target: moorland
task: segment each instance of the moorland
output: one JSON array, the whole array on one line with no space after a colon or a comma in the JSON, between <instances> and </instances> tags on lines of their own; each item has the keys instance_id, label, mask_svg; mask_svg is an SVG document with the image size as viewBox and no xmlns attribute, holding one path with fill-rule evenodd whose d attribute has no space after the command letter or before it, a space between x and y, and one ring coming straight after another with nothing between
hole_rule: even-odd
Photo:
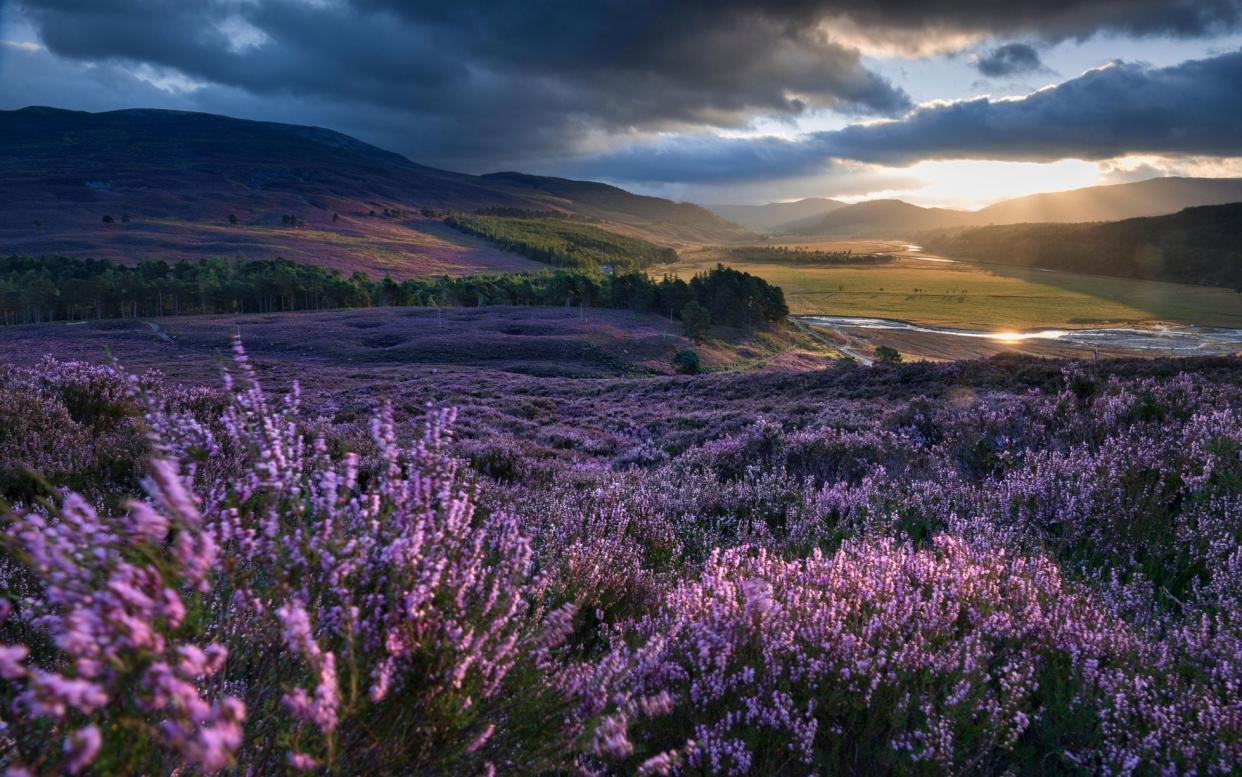
<instances>
[{"instance_id":1,"label":"moorland","mask_svg":"<svg viewBox=\"0 0 1242 777\"><path fill-rule=\"evenodd\" d=\"M471 176L431 169L327 130L155 111L91 114L32 109L0 115L0 165L21 193L0 218L0 524L0 761L10 775L55 774L1230 774L1242 760L1242 364L1232 353L1169 359L1158 351L1097 352L1015 337L1030 327L1239 327L1241 296L1232 288L1128 276L1106 263L1095 273L928 253L899 239L761 236L704 209L594 183L511 173ZM969 347L881 333L872 339L799 321L805 315L888 318L998 333ZM1094 192L1073 200L1127 208L1128 197ZM1180 183L1162 214L1188 207ZM809 218L802 207L767 213Z\"/></svg>"}]
</instances>

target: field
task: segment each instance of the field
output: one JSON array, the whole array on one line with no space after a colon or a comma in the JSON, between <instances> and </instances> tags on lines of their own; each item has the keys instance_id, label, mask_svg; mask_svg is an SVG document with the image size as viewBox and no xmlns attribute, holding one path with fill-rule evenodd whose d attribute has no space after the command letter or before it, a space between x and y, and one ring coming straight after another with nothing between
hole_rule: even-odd
<instances>
[{"instance_id":1,"label":"field","mask_svg":"<svg viewBox=\"0 0 1242 777\"><path fill-rule=\"evenodd\" d=\"M92 773L556 774L1099 773L1229 773L1242 759L1242 581L1237 538L1242 532L1242 365L1237 358L1070 363L1015 357L937 364L821 367L795 336L777 331L701 345L716 375L667 375L667 353L687 343L659 317L546 308L368 309L364 310L11 327L0 349L0 498L16 506L0 527L0 707L6 716L0 763L35 774ZM130 379L110 368L106 345L126 368L160 370ZM226 355L238 327L245 348Z\"/></svg>"},{"instance_id":2,"label":"field","mask_svg":"<svg viewBox=\"0 0 1242 777\"><path fill-rule=\"evenodd\" d=\"M992 266L927 261L914 252L889 264L873 267L844 266L814 267L771 264L730 264L782 287L793 314L875 317L970 329L1018 330L1047 327L1079 328L1104 324L1165 322L1242 328L1242 296L1228 289ZM723 257L713 248L682 252L680 262L667 269L684 278L711 267ZM814 250L903 251L903 245L876 241L786 243Z\"/></svg>"}]
</instances>

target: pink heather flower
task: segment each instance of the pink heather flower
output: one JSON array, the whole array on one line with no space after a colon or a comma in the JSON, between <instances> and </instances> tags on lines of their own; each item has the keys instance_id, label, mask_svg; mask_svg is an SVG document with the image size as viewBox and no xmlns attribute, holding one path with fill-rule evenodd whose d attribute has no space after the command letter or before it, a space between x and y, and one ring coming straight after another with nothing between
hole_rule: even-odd
<instances>
[{"instance_id":1,"label":"pink heather flower","mask_svg":"<svg viewBox=\"0 0 1242 777\"><path fill-rule=\"evenodd\" d=\"M493 734L495 730L495 724L489 723L485 728L468 746L465 752L469 754L473 753L483 746L490 738Z\"/></svg>"},{"instance_id":2,"label":"pink heather flower","mask_svg":"<svg viewBox=\"0 0 1242 777\"><path fill-rule=\"evenodd\" d=\"M290 751L287 755L288 765L296 771L310 771L318 767L318 761L308 754L294 751Z\"/></svg>"},{"instance_id":3,"label":"pink heather flower","mask_svg":"<svg viewBox=\"0 0 1242 777\"><path fill-rule=\"evenodd\" d=\"M204 655L206 662L203 673L207 675L211 675L218 672L223 668L228 656L228 649L222 645L216 644L211 644L204 651Z\"/></svg>"},{"instance_id":4,"label":"pink heather flower","mask_svg":"<svg viewBox=\"0 0 1242 777\"><path fill-rule=\"evenodd\" d=\"M167 535L169 527L168 520L145 502L135 500L129 503L129 528L132 535L137 540L149 543L158 543L163 541Z\"/></svg>"},{"instance_id":5,"label":"pink heather flower","mask_svg":"<svg viewBox=\"0 0 1242 777\"><path fill-rule=\"evenodd\" d=\"M655 694L642 697L639 701L639 706L645 716L654 718L667 714L672 710L674 705L672 697L667 690L662 690Z\"/></svg>"},{"instance_id":6,"label":"pink heather flower","mask_svg":"<svg viewBox=\"0 0 1242 777\"><path fill-rule=\"evenodd\" d=\"M593 752L598 756L618 759L628 757L633 751L633 746L627 736L627 722L624 714L618 713L604 718L597 727L592 745Z\"/></svg>"},{"instance_id":7,"label":"pink heather flower","mask_svg":"<svg viewBox=\"0 0 1242 777\"><path fill-rule=\"evenodd\" d=\"M29 651L25 645L7 645L0 647L0 678L8 680L16 680L26 675L26 669L23 662Z\"/></svg>"},{"instance_id":8,"label":"pink heather flower","mask_svg":"<svg viewBox=\"0 0 1242 777\"><path fill-rule=\"evenodd\" d=\"M149 494L157 500L164 510L178 518L190 527L197 527L202 519L195 499L186 489L181 477L177 463L167 458L155 458L150 463L150 476L143 482Z\"/></svg>"},{"instance_id":9,"label":"pink heather flower","mask_svg":"<svg viewBox=\"0 0 1242 777\"><path fill-rule=\"evenodd\" d=\"M193 645L183 645L176 648L180 658L177 669L180 674L188 678L194 678L206 673L207 663L207 657L203 650Z\"/></svg>"},{"instance_id":10,"label":"pink heather flower","mask_svg":"<svg viewBox=\"0 0 1242 777\"><path fill-rule=\"evenodd\" d=\"M72 709L86 716L107 703L108 698L102 687L87 680L65 677L59 674L33 669L28 674L28 689L17 697L15 704L26 709L29 714L38 717L62 718Z\"/></svg>"},{"instance_id":11,"label":"pink heather flower","mask_svg":"<svg viewBox=\"0 0 1242 777\"><path fill-rule=\"evenodd\" d=\"M646 760L639 765L637 773L640 777L645 777L649 775L658 775L662 777L671 773L681 762L681 756L675 751L670 750L658 754Z\"/></svg>"},{"instance_id":12,"label":"pink heather flower","mask_svg":"<svg viewBox=\"0 0 1242 777\"><path fill-rule=\"evenodd\" d=\"M70 734L64 742L64 750L68 759L65 767L70 774L77 774L94 760L102 747L102 739L100 731L96 725L89 725Z\"/></svg>"}]
</instances>

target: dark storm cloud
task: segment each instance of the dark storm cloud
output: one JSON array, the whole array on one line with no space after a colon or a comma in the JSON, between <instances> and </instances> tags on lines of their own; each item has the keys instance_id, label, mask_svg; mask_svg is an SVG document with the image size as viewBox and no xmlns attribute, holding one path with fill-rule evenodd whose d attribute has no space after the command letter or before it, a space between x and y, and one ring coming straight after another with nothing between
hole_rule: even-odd
<instances>
[{"instance_id":1,"label":"dark storm cloud","mask_svg":"<svg viewBox=\"0 0 1242 777\"><path fill-rule=\"evenodd\" d=\"M1107 32L1134 35L1197 36L1237 28L1242 20L1242 0L966 0L886 0L867 2L792 0L759 4L745 0L625 0L513 2L506 0L333 0L321 3L287 0L25 0L16 6L50 52L72 62L181 74L199 85L186 106L265 118L263 106L385 143L417 159L477 170L605 149L616 135L746 126L758 116L792 119L813 108L866 116L897 116L911 108L907 94L865 66L858 46L874 41L901 48L962 34L1050 40ZM44 103L79 92L69 83L47 91ZM759 146L749 163L759 167L772 152Z\"/></svg>"},{"instance_id":2,"label":"dark storm cloud","mask_svg":"<svg viewBox=\"0 0 1242 777\"><path fill-rule=\"evenodd\" d=\"M796 117L809 108L829 107L860 114L893 115L911 107L906 94L862 66L858 51L829 41L813 29L813 14L771 14L742 7L669 11L662 5L506 3L490 9L455 3L397 6L363 0L316 5L286 0L193 3L132 0L30 0L23 7L49 51L74 60L135 63L170 68L206 84L235 88L257 95L293 97L326 106L353 103L364 112L401 112L408 137L400 149L421 158L498 159L505 153L557 153L581 144L592 132L644 131L702 126L741 126L758 114Z\"/></svg>"},{"instance_id":3,"label":"dark storm cloud","mask_svg":"<svg viewBox=\"0 0 1242 777\"><path fill-rule=\"evenodd\" d=\"M663 181L671 169L686 180L763 180L810 173L838 159L902 167L925 159L976 159L1046 161L1073 158L1096 160L1131 154L1242 156L1242 50L1207 59L1161 68L1119 62L1019 99L979 99L924 105L901 120L850 126L841 130L809 134L795 141L772 139L679 138L651 146L637 145L584 163L583 172L618 180Z\"/></svg>"},{"instance_id":4,"label":"dark storm cloud","mask_svg":"<svg viewBox=\"0 0 1242 777\"><path fill-rule=\"evenodd\" d=\"M922 107L900 121L854 126L840 131L816 135L813 143L828 155L889 164L904 164L928 158L1004 159L1042 161L1065 158L1100 159L1135 153L1242 155L1242 50L1162 68L1119 62L1022 98L995 100L984 98Z\"/></svg>"},{"instance_id":5,"label":"dark storm cloud","mask_svg":"<svg viewBox=\"0 0 1242 777\"><path fill-rule=\"evenodd\" d=\"M976 62L977 69L984 75L992 78L1005 77L1035 72L1043 68L1038 52L1031 46L1020 43L1009 43L982 54Z\"/></svg>"},{"instance_id":6,"label":"dark storm cloud","mask_svg":"<svg viewBox=\"0 0 1242 777\"><path fill-rule=\"evenodd\" d=\"M1138 36L1200 37L1236 29L1242 24L1242 4L1236 0L1003 0L876 0L872 2L839 2L826 4L861 27L874 29L881 35L887 30L908 30L974 32L997 37L1012 37L1022 34L1031 34L1052 42L1072 38L1083 39L1101 32Z\"/></svg>"}]
</instances>

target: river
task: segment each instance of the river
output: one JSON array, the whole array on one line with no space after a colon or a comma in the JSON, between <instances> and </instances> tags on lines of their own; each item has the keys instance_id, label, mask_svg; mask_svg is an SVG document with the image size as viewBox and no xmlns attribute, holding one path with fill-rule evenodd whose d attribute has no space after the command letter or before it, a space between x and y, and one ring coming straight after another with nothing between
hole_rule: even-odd
<instances>
[{"instance_id":1,"label":"river","mask_svg":"<svg viewBox=\"0 0 1242 777\"><path fill-rule=\"evenodd\" d=\"M953 337L983 339L998 343L1017 343L1029 341L1046 341L1092 349L1112 351L1123 350L1183 356L1229 354L1242 351L1242 329L1219 328L1192 326L1171 326L1065 329L1048 329L1013 331L993 331L929 326L891 319L835 316L805 316L800 319L808 325L832 328L862 335L869 331L913 332Z\"/></svg>"}]
</instances>

